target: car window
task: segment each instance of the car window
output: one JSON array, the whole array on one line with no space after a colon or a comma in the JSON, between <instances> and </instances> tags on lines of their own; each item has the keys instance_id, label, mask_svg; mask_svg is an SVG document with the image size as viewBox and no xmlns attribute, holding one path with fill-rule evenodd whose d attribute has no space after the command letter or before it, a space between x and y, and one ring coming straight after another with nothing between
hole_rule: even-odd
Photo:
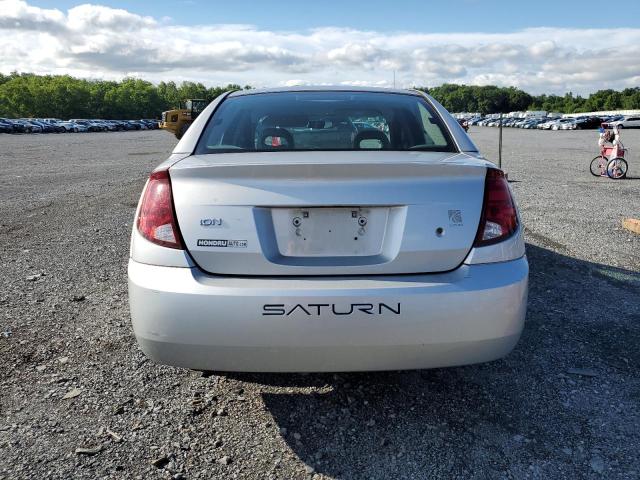
<instances>
[{"instance_id":1,"label":"car window","mask_svg":"<svg viewBox=\"0 0 640 480\"><path fill-rule=\"evenodd\" d=\"M196 153L201 154L258 151L365 150L390 150L401 151L416 150L455 151L455 147L443 123L423 97L415 95L377 92L319 91L303 92L278 92L243 95L228 98L222 102L209 120L196 149Z\"/></svg>"},{"instance_id":2,"label":"car window","mask_svg":"<svg viewBox=\"0 0 640 480\"><path fill-rule=\"evenodd\" d=\"M447 141L440 126L438 121L434 117L432 113L426 108L424 104L420 103L417 105L420 112L424 137L424 143L430 145L446 145Z\"/></svg>"}]
</instances>

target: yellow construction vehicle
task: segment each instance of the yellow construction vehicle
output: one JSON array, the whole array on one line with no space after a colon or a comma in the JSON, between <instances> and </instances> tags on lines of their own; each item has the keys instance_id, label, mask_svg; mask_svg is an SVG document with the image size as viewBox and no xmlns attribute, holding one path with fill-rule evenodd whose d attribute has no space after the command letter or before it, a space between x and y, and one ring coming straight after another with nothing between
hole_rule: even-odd
<instances>
[{"instance_id":1,"label":"yellow construction vehicle","mask_svg":"<svg viewBox=\"0 0 640 480\"><path fill-rule=\"evenodd\" d=\"M202 112L208 103L205 99L186 99L179 108L163 112L160 124L160 128L164 129L173 133L180 140L198 114Z\"/></svg>"}]
</instances>

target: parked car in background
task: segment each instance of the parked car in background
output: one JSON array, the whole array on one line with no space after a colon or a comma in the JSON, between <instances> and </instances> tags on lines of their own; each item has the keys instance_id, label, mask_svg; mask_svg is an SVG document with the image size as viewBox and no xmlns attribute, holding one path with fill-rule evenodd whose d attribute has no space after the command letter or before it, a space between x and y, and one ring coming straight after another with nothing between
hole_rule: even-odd
<instances>
[{"instance_id":1,"label":"parked car in background","mask_svg":"<svg viewBox=\"0 0 640 480\"><path fill-rule=\"evenodd\" d=\"M135 120L134 122L140 126L142 130L148 130L149 128L149 126L145 121L141 120Z\"/></svg>"},{"instance_id":2,"label":"parked car in background","mask_svg":"<svg viewBox=\"0 0 640 480\"><path fill-rule=\"evenodd\" d=\"M60 124L61 120L56 118L36 118L38 119L34 119L42 124L45 124L50 126L54 128L55 133L63 133L67 130L62 126ZM50 131L45 130L46 133L50 133Z\"/></svg>"},{"instance_id":3,"label":"parked car in background","mask_svg":"<svg viewBox=\"0 0 640 480\"><path fill-rule=\"evenodd\" d=\"M98 125L93 122L89 120L83 119L71 119L70 121L83 126L87 127L87 130L91 132L97 132L104 131L106 127L99 125Z\"/></svg>"},{"instance_id":4,"label":"parked car in background","mask_svg":"<svg viewBox=\"0 0 640 480\"><path fill-rule=\"evenodd\" d=\"M7 123L11 125L13 129L13 133L28 133L26 124L23 123L15 119L3 119L5 123Z\"/></svg>"},{"instance_id":5,"label":"parked car in background","mask_svg":"<svg viewBox=\"0 0 640 480\"><path fill-rule=\"evenodd\" d=\"M158 119L145 119L145 120L150 126L150 128L156 130L160 128L159 121Z\"/></svg>"},{"instance_id":6,"label":"parked car in background","mask_svg":"<svg viewBox=\"0 0 640 480\"><path fill-rule=\"evenodd\" d=\"M533 118L528 120L524 123L522 128L527 129L533 129L537 128L537 126L545 122L545 119L535 118Z\"/></svg>"},{"instance_id":7,"label":"parked car in background","mask_svg":"<svg viewBox=\"0 0 640 480\"><path fill-rule=\"evenodd\" d=\"M23 125L25 127L24 132L27 133L42 133L43 130L41 126L36 123L35 123L28 119L18 119L13 122L15 123Z\"/></svg>"},{"instance_id":8,"label":"parked car in background","mask_svg":"<svg viewBox=\"0 0 640 480\"><path fill-rule=\"evenodd\" d=\"M609 123L615 122L619 121L624 120L625 116L623 115L615 115L604 118L603 117L603 122L608 124Z\"/></svg>"},{"instance_id":9,"label":"parked car in background","mask_svg":"<svg viewBox=\"0 0 640 480\"><path fill-rule=\"evenodd\" d=\"M640 128L640 115L636 116L630 116L620 119L608 122L607 125L610 128L614 127L623 128Z\"/></svg>"},{"instance_id":10,"label":"parked car in background","mask_svg":"<svg viewBox=\"0 0 640 480\"><path fill-rule=\"evenodd\" d=\"M542 124L542 129L545 130L559 130L561 125L560 119L553 119L549 121Z\"/></svg>"},{"instance_id":11,"label":"parked car in background","mask_svg":"<svg viewBox=\"0 0 640 480\"><path fill-rule=\"evenodd\" d=\"M73 132L77 133L82 132L86 132L89 130L87 126L76 122L68 121L64 121L59 123L65 130L67 132Z\"/></svg>"},{"instance_id":12,"label":"parked car in background","mask_svg":"<svg viewBox=\"0 0 640 480\"><path fill-rule=\"evenodd\" d=\"M418 91L358 88L308 88L240 91L218 97L194 120L169 159L154 170L145 187L135 218L128 269L130 309L135 336L143 351L157 362L194 369L225 371L345 371L432 368L489 361L504 356L515 346L523 328L527 298L528 267L518 212L503 171L481 157L477 148L455 119L431 97ZM383 129L358 129L354 124L374 116Z\"/></svg>"},{"instance_id":13,"label":"parked car in background","mask_svg":"<svg viewBox=\"0 0 640 480\"><path fill-rule=\"evenodd\" d=\"M116 131L123 131L128 130L128 129L125 122L121 120L109 120L108 122L115 126Z\"/></svg>"},{"instance_id":14,"label":"parked car in background","mask_svg":"<svg viewBox=\"0 0 640 480\"><path fill-rule=\"evenodd\" d=\"M590 116L588 117L580 117L576 119L576 129L596 129L600 127L603 122L602 117Z\"/></svg>"},{"instance_id":15,"label":"parked car in background","mask_svg":"<svg viewBox=\"0 0 640 480\"><path fill-rule=\"evenodd\" d=\"M60 130L53 124L36 119L29 119L30 123L37 125L41 128L42 133L60 133Z\"/></svg>"},{"instance_id":16,"label":"parked car in background","mask_svg":"<svg viewBox=\"0 0 640 480\"><path fill-rule=\"evenodd\" d=\"M563 118L561 113L549 112L545 116L541 116L544 112L512 112L502 116L502 126L506 128L514 128L552 130L597 129L602 125L609 126L618 125L622 128L640 128L640 115L610 115L604 116L589 114L571 116ZM466 121L468 125L500 127L500 117L496 114L490 114L486 116L478 116L468 117L463 114L455 114L460 122Z\"/></svg>"},{"instance_id":17,"label":"parked car in background","mask_svg":"<svg viewBox=\"0 0 640 480\"><path fill-rule=\"evenodd\" d=\"M0 118L0 123L3 127L3 133L24 133L24 126L18 124L12 119Z\"/></svg>"},{"instance_id":18,"label":"parked car in background","mask_svg":"<svg viewBox=\"0 0 640 480\"><path fill-rule=\"evenodd\" d=\"M158 128L158 124L157 120L148 119L134 120L81 119L62 120L57 118L24 118L18 119L0 118L0 133L65 133L63 132L76 133L87 132L126 131L131 130L154 129Z\"/></svg>"},{"instance_id":19,"label":"parked car in background","mask_svg":"<svg viewBox=\"0 0 640 480\"><path fill-rule=\"evenodd\" d=\"M0 133L14 133L14 129L13 125L9 122L6 122L2 119L0 119Z\"/></svg>"},{"instance_id":20,"label":"parked car in background","mask_svg":"<svg viewBox=\"0 0 640 480\"><path fill-rule=\"evenodd\" d=\"M554 124L556 121L556 119L546 119L548 120L544 121L537 125L537 129L546 130L550 130L553 123Z\"/></svg>"}]
</instances>

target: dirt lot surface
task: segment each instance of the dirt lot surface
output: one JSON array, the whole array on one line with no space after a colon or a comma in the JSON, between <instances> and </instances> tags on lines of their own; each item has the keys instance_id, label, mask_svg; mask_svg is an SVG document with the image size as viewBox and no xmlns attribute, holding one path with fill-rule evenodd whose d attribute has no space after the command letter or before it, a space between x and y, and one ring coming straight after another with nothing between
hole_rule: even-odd
<instances>
[{"instance_id":1,"label":"dirt lot surface","mask_svg":"<svg viewBox=\"0 0 640 480\"><path fill-rule=\"evenodd\" d=\"M134 208L148 172L168 154L175 140L162 131L55 135L0 135L0 479L139 478L413 479L418 478L640 478L640 237L620 228L623 216L640 216L640 130L623 132L630 152L630 180L616 181L592 177L587 168L597 146L595 132L544 132L507 129L505 135L504 161L526 224L531 277L529 309L524 335L512 355L490 364L424 371L359 374L284 375L239 374L219 376L155 365L138 350L131 329L127 304L126 265ZM496 159L497 129L473 128L470 133L489 159Z\"/></svg>"}]
</instances>

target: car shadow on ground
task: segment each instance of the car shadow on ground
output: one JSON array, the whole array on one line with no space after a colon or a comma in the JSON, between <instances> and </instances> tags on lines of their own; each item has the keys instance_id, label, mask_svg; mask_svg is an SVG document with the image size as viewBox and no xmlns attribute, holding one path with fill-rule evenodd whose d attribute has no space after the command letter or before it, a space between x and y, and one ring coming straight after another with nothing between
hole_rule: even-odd
<instances>
[{"instance_id":1,"label":"car shadow on ground","mask_svg":"<svg viewBox=\"0 0 640 480\"><path fill-rule=\"evenodd\" d=\"M531 268L529 306L525 331L515 350L508 357L491 363L455 368L400 372L290 375L226 374L237 379L264 385L262 399L292 451L316 472L340 479L369 478L388 478L391 471L395 478L428 478L432 476L487 478L509 476L519 478L536 473L582 475L591 474L592 446L598 445L597 454L607 469L611 464L624 473L624 461L614 459L602 440L634 435L632 418L638 418L638 379L640 331L640 273L584 261L530 244L526 245ZM272 392L267 386L290 387L286 393ZM613 401L625 408L614 412L610 406Z\"/></svg>"}]
</instances>

